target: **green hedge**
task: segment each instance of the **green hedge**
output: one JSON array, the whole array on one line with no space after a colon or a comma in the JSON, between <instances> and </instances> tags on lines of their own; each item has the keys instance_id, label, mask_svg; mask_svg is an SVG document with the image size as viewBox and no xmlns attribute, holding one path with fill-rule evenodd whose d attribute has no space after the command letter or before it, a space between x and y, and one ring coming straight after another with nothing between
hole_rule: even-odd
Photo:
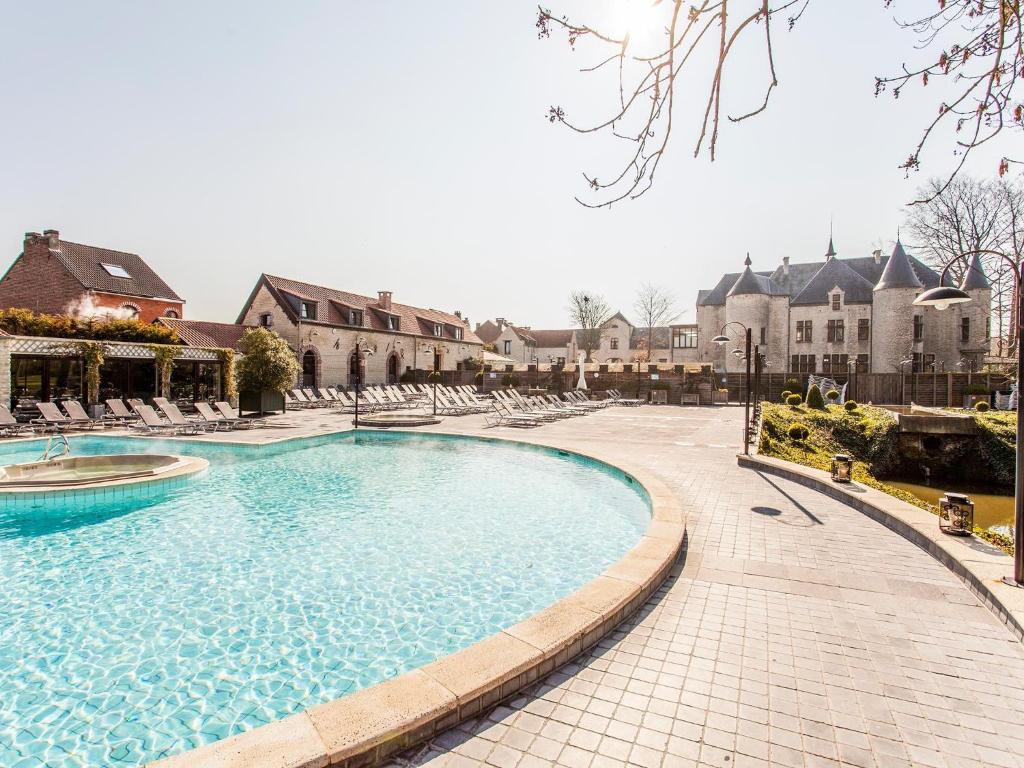
<instances>
[{"instance_id":1,"label":"green hedge","mask_svg":"<svg viewBox=\"0 0 1024 768\"><path fill-rule=\"evenodd\" d=\"M14 335L107 341L137 342L159 344L176 344L180 342L177 331L161 324L149 324L137 320L105 319L83 319L62 315L38 314L26 309L0 309L0 329Z\"/></svg>"}]
</instances>

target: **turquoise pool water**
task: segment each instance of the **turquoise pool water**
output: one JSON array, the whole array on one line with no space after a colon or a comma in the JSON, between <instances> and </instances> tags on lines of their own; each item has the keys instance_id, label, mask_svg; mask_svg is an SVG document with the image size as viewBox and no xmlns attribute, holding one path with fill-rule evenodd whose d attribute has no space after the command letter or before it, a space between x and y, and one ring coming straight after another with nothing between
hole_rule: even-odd
<instances>
[{"instance_id":1,"label":"turquoise pool water","mask_svg":"<svg viewBox=\"0 0 1024 768\"><path fill-rule=\"evenodd\" d=\"M210 471L161 498L61 510L57 517L33 518L0 512L0 766L8 768L136 765L229 736L384 680L473 643L545 607L590 580L634 545L649 521L649 502L618 470L557 452L468 439L374 434L297 441L270 449L122 438L80 437L71 439L74 454L153 452L199 455L211 460ZM38 441L30 446L0 445L0 465L37 459L42 447Z\"/></svg>"}]
</instances>

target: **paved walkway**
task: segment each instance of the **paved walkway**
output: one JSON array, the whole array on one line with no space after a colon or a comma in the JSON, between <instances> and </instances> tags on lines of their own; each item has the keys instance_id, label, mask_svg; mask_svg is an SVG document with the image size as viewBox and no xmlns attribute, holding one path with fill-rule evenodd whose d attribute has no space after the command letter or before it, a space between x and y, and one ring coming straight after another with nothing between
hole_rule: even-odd
<instances>
[{"instance_id":1,"label":"paved walkway","mask_svg":"<svg viewBox=\"0 0 1024 768\"><path fill-rule=\"evenodd\" d=\"M809 766L1024 766L1024 648L944 567L901 537L855 511L802 486L736 467L735 449L741 430L739 409L616 409L534 430L530 436L543 441L546 433L583 449L594 440L633 463L643 463L669 483L686 502L689 541L685 562L639 614L577 661L553 673L522 696L394 761L397 766L598 767L609 766ZM441 430L479 432L480 418L446 419ZM511 429L494 429L489 434L520 434Z\"/></svg>"}]
</instances>

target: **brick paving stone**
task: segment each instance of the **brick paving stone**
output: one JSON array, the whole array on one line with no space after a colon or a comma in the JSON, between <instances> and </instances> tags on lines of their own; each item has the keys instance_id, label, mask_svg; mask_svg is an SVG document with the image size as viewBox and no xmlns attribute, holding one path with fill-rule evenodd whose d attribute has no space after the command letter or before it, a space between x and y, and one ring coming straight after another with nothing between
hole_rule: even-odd
<instances>
[{"instance_id":1,"label":"brick paving stone","mask_svg":"<svg viewBox=\"0 0 1024 768\"><path fill-rule=\"evenodd\" d=\"M634 617L575 661L553 673L481 721L462 726L396 758L396 765L454 768L486 764L519 768L645 766L901 768L905 766L1024 766L1024 648L948 570L912 544L858 512L812 490L778 478L737 467L733 450L713 447L740 428L737 408L615 409L550 425L530 433L584 450L595 440L613 457L647 466L678 493L687 516L687 552L675 573ZM440 429L475 433L481 430L478 418L448 419Z\"/></svg>"}]
</instances>

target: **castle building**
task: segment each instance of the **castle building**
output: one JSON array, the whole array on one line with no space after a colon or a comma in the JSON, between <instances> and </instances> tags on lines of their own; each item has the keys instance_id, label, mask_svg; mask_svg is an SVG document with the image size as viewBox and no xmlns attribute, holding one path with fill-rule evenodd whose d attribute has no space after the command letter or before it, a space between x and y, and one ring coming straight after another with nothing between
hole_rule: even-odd
<instances>
[{"instance_id":1,"label":"castle building","mask_svg":"<svg viewBox=\"0 0 1024 768\"><path fill-rule=\"evenodd\" d=\"M974 300L942 310L912 305L916 295L939 284L939 274L909 254L898 240L890 257L876 250L872 256L840 259L831 240L824 261L791 264L788 257L773 271L754 271L748 254L743 272L725 274L713 289L699 291L697 303L697 349L700 360L714 363L716 370L737 372L747 368L742 356L733 351L744 347L744 328L752 329L752 340L777 372L844 374L849 372L950 371L980 368L989 348L991 289L977 254L971 260L961 286ZM730 344L718 345L711 340L722 333L730 337Z\"/></svg>"}]
</instances>

